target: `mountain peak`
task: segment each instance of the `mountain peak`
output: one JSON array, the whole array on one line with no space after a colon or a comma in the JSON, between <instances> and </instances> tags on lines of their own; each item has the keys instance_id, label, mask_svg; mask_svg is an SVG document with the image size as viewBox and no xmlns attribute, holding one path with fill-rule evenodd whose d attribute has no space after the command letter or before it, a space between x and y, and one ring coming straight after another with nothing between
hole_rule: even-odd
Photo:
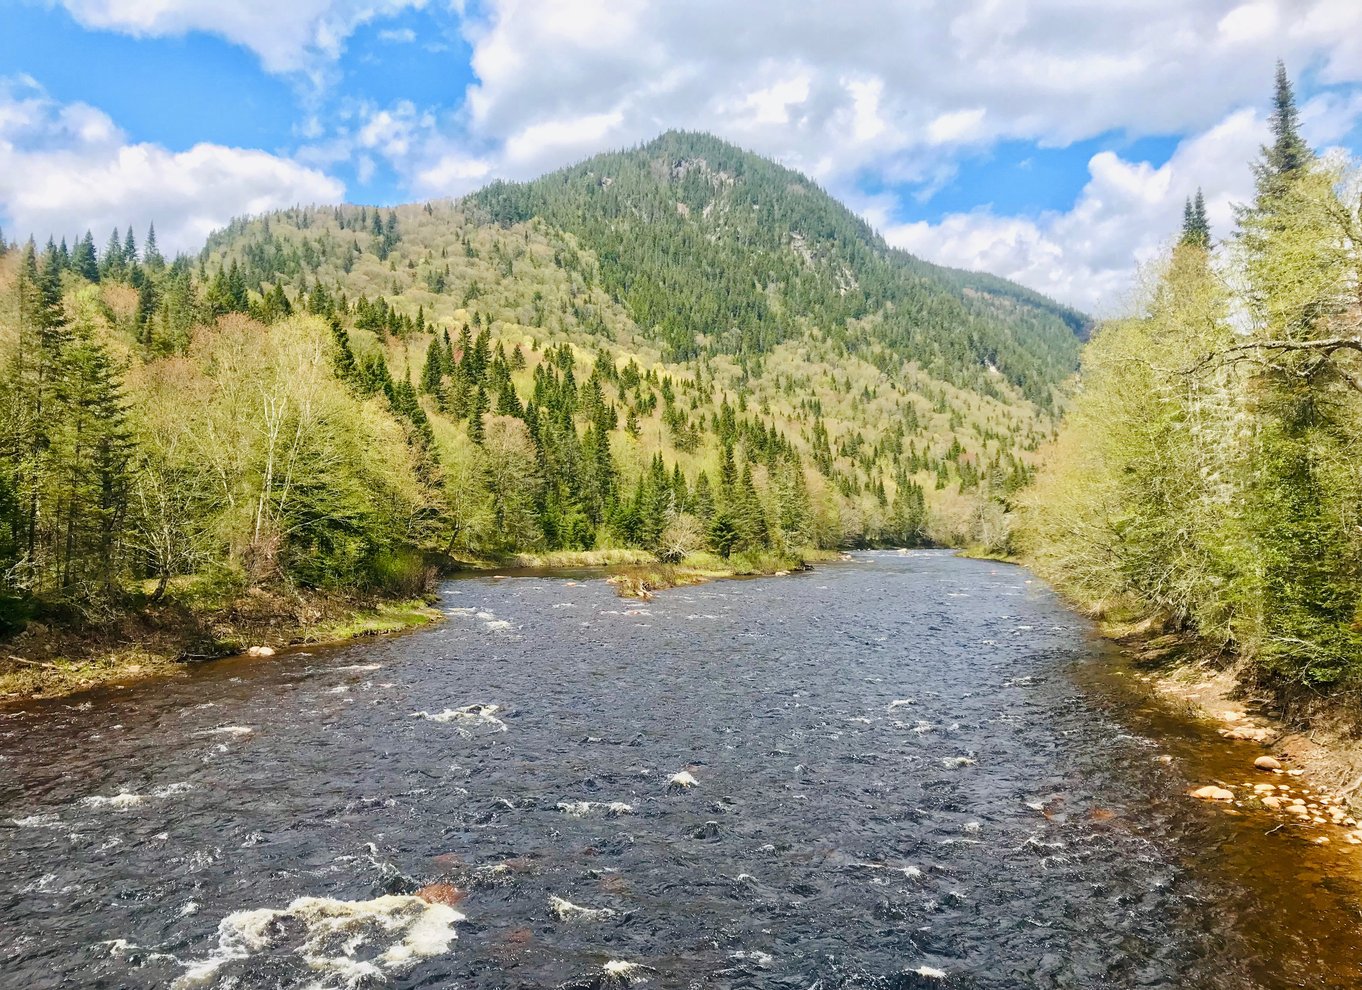
<instances>
[{"instance_id":1,"label":"mountain peak","mask_svg":"<svg viewBox=\"0 0 1362 990\"><path fill-rule=\"evenodd\" d=\"M810 334L841 339L852 351L887 352L882 361L916 362L936 377L990 394L998 393L999 376L1039 405L1049 406L1053 387L1075 369L1083 317L1031 291L1002 279L934 266L888 246L870 225L803 175L707 133L669 130L639 147L601 154L527 183L497 182L464 201L489 221L506 225L537 219L571 234L600 258L605 285L645 332L663 341L672 359L686 359L716 348L745 360L757 358L782 342Z\"/></svg>"}]
</instances>

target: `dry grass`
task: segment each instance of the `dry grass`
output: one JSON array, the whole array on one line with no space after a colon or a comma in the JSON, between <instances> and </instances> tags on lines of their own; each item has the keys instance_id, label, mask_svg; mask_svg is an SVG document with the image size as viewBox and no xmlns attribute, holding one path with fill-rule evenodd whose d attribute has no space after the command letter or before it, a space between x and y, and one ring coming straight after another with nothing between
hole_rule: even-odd
<instances>
[{"instance_id":1,"label":"dry grass","mask_svg":"<svg viewBox=\"0 0 1362 990\"><path fill-rule=\"evenodd\" d=\"M436 621L441 615L420 599L393 601L360 600L294 590L251 590L215 607L195 610L175 603L123 615L97 629L56 628L35 623L0 647L0 699L22 697L59 697L102 684L117 683L182 671L186 660L204 660L238 654L255 644L277 649L291 645L339 642L359 637L400 632Z\"/></svg>"}]
</instances>

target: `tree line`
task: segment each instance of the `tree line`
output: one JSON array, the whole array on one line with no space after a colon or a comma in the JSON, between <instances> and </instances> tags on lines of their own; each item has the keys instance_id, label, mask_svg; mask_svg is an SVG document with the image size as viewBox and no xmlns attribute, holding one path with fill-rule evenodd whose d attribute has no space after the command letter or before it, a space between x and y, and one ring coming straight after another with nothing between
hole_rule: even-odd
<instances>
[{"instance_id":1,"label":"tree line","mask_svg":"<svg viewBox=\"0 0 1362 990\"><path fill-rule=\"evenodd\" d=\"M1150 275L1141 312L1101 327L1084 355L1081 380L1054 451L1028 497L1022 538L1040 570L1074 598L1098 610L1167 616L1170 623L1244 656L1263 679L1284 688L1355 685L1362 670L1362 447L1362 216L1358 215L1362 180L1355 165L1339 156L1319 157L1302 138L1292 85L1278 64L1270 139L1254 166L1256 196L1236 210L1234 231L1220 243L1213 239L1201 194L1187 203L1181 237Z\"/></svg>"},{"instance_id":2,"label":"tree line","mask_svg":"<svg viewBox=\"0 0 1362 990\"><path fill-rule=\"evenodd\" d=\"M914 447L892 483L853 484L842 477L826 435L813 459L769 418L688 375L672 375L568 344L506 343L493 335L493 317L478 311L456 333L392 303L329 290L321 279L265 284L236 262L212 270L183 256L167 263L156 249L153 229L140 252L131 234L113 237L102 253L85 236L72 251L57 243L8 248L0 260L0 366L0 622L11 628L35 613L100 618L120 608L172 596L222 599L252 586L278 583L389 594L420 591L439 562L462 556L490 558L517 551L633 547L673 561L691 554L796 554L802 548L864 542L911 544L924 540L929 508L918 470L946 485L975 469L958 444L939 461ZM645 424L660 424L668 440L646 462L629 459ZM414 339L427 341L423 365L394 374L394 349ZM877 509L871 517L846 515L854 497ZM871 456L844 441L836 456ZM903 454L903 426L887 442Z\"/></svg>"}]
</instances>

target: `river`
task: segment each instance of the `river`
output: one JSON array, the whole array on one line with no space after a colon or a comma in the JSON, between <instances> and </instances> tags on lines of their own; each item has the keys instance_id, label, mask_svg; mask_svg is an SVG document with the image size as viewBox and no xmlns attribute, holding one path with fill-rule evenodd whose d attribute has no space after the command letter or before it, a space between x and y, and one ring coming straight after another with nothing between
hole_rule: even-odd
<instances>
[{"instance_id":1,"label":"river","mask_svg":"<svg viewBox=\"0 0 1362 990\"><path fill-rule=\"evenodd\" d=\"M657 988L1352 987L1362 985L1361 896L1347 847L1314 847L1254 813L1235 814L1188 799L1188 787L1242 772L1256 748L1224 742L1149 696L1090 627L1022 569L934 552L881 553L787 577L713 583L631 603L586 574L463 579L442 586L443 624L411 635L200 667L183 676L0 711L0 987L609 987L642 981Z\"/></svg>"}]
</instances>

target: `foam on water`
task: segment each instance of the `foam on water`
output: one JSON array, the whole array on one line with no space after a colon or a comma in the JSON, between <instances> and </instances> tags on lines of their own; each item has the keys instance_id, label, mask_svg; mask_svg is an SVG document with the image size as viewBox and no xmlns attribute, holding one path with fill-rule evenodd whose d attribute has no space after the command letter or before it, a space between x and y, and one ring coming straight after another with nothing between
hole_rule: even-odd
<instances>
[{"instance_id":1,"label":"foam on water","mask_svg":"<svg viewBox=\"0 0 1362 990\"><path fill-rule=\"evenodd\" d=\"M595 909L575 904L565 899L550 895L549 900L550 911L560 920L567 921L581 921L590 922L604 920L615 916L618 912L609 908L603 908Z\"/></svg>"},{"instance_id":2,"label":"foam on water","mask_svg":"<svg viewBox=\"0 0 1362 990\"><path fill-rule=\"evenodd\" d=\"M610 960L603 967L602 974L609 984L628 986L647 982L646 973L650 971L641 964L628 961Z\"/></svg>"},{"instance_id":3,"label":"foam on water","mask_svg":"<svg viewBox=\"0 0 1362 990\"><path fill-rule=\"evenodd\" d=\"M597 809L604 809L609 816L615 816L631 814L634 812L634 807L628 803L616 801L609 802L576 801L578 802L559 802L556 807L561 811L573 817L582 817Z\"/></svg>"},{"instance_id":4,"label":"foam on water","mask_svg":"<svg viewBox=\"0 0 1362 990\"><path fill-rule=\"evenodd\" d=\"M226 735L236 737L244 736L252 734L254 730L250 727L237 725L226 725L211 729L198 733L200 735Z\"/></svg>"},{"instance_id":5,"label":"foam on water","mask_svg":"<svg viewBox=\"0 0 1362 990\"><path fill-rule=\"evenodd\" d=\"M84 798L81 803L88 807L95 808L107 807L122 810L138 806L145 801L145 796L130 792L124 791L111 796L94 795Z\"/></svg>"},{"instance_id":6,"label":"foam on water","mask_svg":"<svg viewBox=\"0 0 1362 990\"><path fill-rule=\"evenodd\" d=\"M321 897L299 897L282 909L248 909L227 915L219 923L216 948L204 959L186 964L186 969L172 985L177 990L213 985L234 986L239 982L230 970L262 953L289 950L309 971L322 977L317 987L356 987L366 980L385 983L388 975L404 971L421 960L443 954L457 937L455 925L466 917L451 907L406 895L386 895L365 901L347 901Z\"/></svg>"},{"instance_id":7,"label":"foam on water","mask_svg":"<svg viewBox=\"0 0 1362 990\"><path fill-rule=\"evenodd\" d=\"M423 711L413 712L412 716L440 723L466 723L476 726L488 726L499 732L505 732L507 727L504 722L494 716L500 710L500 706L495 704L476 703L456 708L449 708L437 713Z\"/></svg>"}]
</instances>

